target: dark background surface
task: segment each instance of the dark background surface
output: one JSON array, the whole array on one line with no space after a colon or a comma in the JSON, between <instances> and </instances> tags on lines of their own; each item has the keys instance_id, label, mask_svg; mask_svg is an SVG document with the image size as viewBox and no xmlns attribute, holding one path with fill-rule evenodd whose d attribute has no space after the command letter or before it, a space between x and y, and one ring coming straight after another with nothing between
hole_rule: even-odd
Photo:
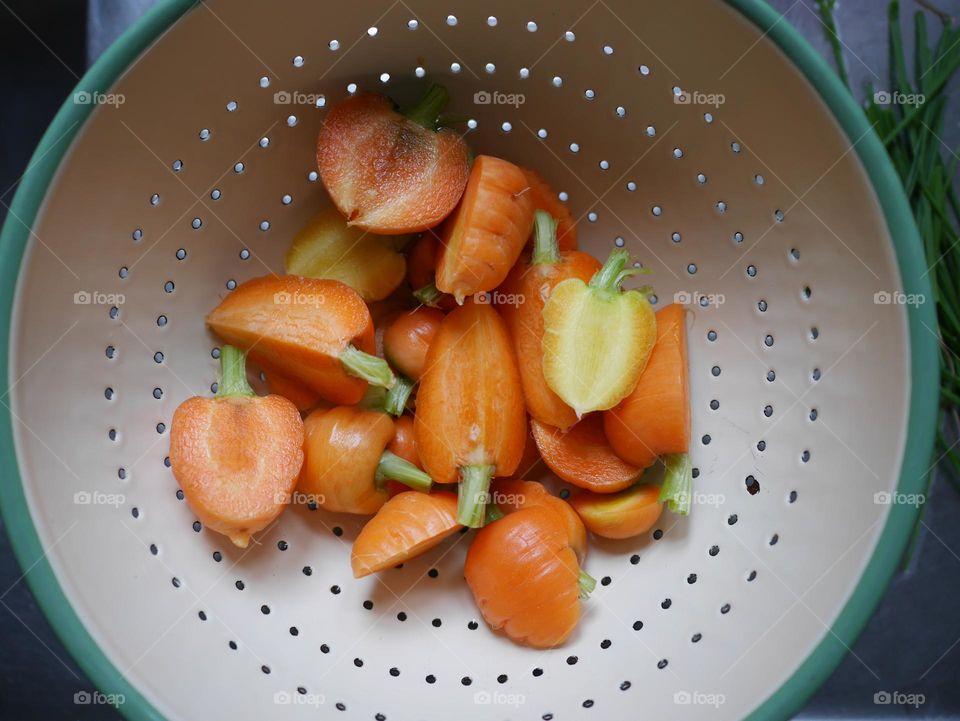
<instances>
[{"instance_id":1,"label":"dark background surface","mask_svg":"<svg viewBox=\"0 0 960 721\"><path fill-rule=\"evenodd\" d=\"M802 719L859 718L960 718L960 505L956 482L947 478L943 464L935 478L914 551L905 571L898 575L864 633L837 670L801 713ZM87 66L88 51L93 58L138 11L132 8L150 1L93 0L89 9L85 0L0 0L0 221L6 216L15 188L42 133ZM116 711L104 706L74 704L75 693L93 688L47 625L26 585L4 532L0 536L0 715L3 721L118 719ZM880 0L842 0L837 15L853 85L860 89L868 80L880 89L886 87L887 49L886 1ZM829 52L812 0L770 0L826 56ZM881 691L923 694L926 702L918 708L874 704L874 694ZM944 131L944 153L960 144L960 115L955 98ZM919 8L915 0L903 0L904 33L911 48L912 26L909 14ZM960 17L960 4L955 0L933 0L939 8Z\"/></svg>"}]
</instances>

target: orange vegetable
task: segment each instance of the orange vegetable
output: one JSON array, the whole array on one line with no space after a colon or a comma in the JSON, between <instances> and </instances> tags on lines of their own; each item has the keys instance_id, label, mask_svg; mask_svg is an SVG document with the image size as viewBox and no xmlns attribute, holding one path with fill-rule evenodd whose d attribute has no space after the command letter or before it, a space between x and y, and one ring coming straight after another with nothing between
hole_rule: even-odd
<instances>
[{"instance_id":1,"label":"orange vegetable","mask_svg":"<svg viewBox=\"0 0 960 721\"><path fill-rule=\"evenodd\" d=\"M367 231L385 234L401 234L419 232L438 225L453 209L463 193L469 171L469 150L458 134L446 129L436 130L436 120L448 101L447 90L435 85L429 88L420 103L405 116L395 111L388 98L375 94L360 94L341 101L328 112L320 130L317 143L317 161L321 179L336 206L350 224Z\"/></svg>"},{"instance_id":2,"label":"orange vegetable","mask_svg":"<svg viewBox=\"0 0 960 721\"><path fill-rule=\"evenodd\" d=\"M312 389L278 371L263 366L266 377L266 383L271 392L289 400L301 411L309 411L322 402L321 397Z\"/></svg>"},{"instance_id":3,"label":"orange vegetable","mask_svg":"<svg viewBox=\"0 0 960 721\"><path fill-rule=\"evenodd\" d=\"M511 478L515 478L538 477L546 472L539 451L531 432L528 427L525 439L523 453L520 461Z\"/></svg>"},{"instance_id":4,"label":"orange vegetable","mask_svg":"<svg viewBox=\"0 0 960 721\"><path fill-rule=\"evenodd\" d=\"M636 386L615 408L604 413L604 428L608 439L615 452L626 461L641 468L649 466L659 456L667 454L686 453L689 447L691 426L688 381L688 366L684 307L677 304L670 304L656 313L657 339L647 365Z\"/></svg>"},{"instance_id":5,"label":"orange vegetable","mask_svg":"<svg viewBox=\"0 0 960 721\"><path fill-rule=\"evenodd\" d=\"M449 492L411 493L399 494L386 502L360 532L353 545L351 560L354 577L359 578L393 567L421 554L434 547L462 527L456 520L457 499L455 494Z\"/></svg>"},{"instance_id":6,"label":"orange vegetable","mask_svg":"<svg viewBox=\"0 0 960 721\"><path fill-rule=\"evenodd\" d=\"M560 428L568 428L578 421L575 411L550 389L544 376L542 347L544 331L543 310L554 287L567 279L576 278L587 283L600 268L600 263L587 253L575 251L558 252L556 221L544 211L538 210L535 215L534 249L528 263L524 258L516 264L501 287L501 292L521 302L500 305L498 308L510 331L517 357L528 412L534 418L543 423Z\"/></svg>"},{"instance_id":7,"label":"orange vegetable","mask_svg":"<svg viewBox=\"0 0 960 721\"><path fill-rule=\"evenodd\" d=\"M394 420L395 435L386 448L391 452L419 468L422 468L416 441L414 417L409 415L404 415Z\"/></svg>"},{"instance_id":8,"label":"orange vegetable","mask_svg":"<svg viewBox=\"0 0 960 721\"><path fill-rule=\"evenodd\" d=\"M340 405L332 409L319 409L308 416L305 422L305 460L297 488L317 504L331 511L364 514L374 514L390 497L384 483L388 479L397 480L417 490L429 491L432 485L430 477L411 463L385 449L395 435L394 423L387 413Z\"/></svg>"},{"instance_id":9,"label":"orange vegetable","mask_svg":"<svg viewBox=\"0 0 960 721\"><path fill-rule=\"evenodd\" d=\"M533 199L528 191L529 183L520 168L502 159L481 155L476 157L460 204L443 227L436 269L436 286L440 291L452 294L461 305L465 297L494 289L502 283L519 256L530 233L533 219Z\"/></svg>"},{"instance_id":10,"label":"orange vegetable","mask_svg":"<svg viewBox=\"0 0 960 721\"><path fill-rule=\"evenodd\" d=\"M578 562L582 564L586 556L587 548L587 539L584 524L568 502L549 493L546 487L541 483L519 479L499 479L492 484L491 501L504 515L533 506L547 506L558 513L566 524L569 541L577 556Z\"/></svg>"},{"instance_id":11,"label":"orange vegetable","mask_svg":"<svg viewBox=\"0 0 960 721\"><path fill-rule=\"evenodd\" d=\"M415 420L417 443L424 470L440 484L461 481L458 520L464 525L476 527L482 523L490 479L495 476L508 476L516 470L522 456L526 429L521 386L512 347L503 321L492 307L471 302L454 310L444 318L430 346L418 393Z\"/></svg>"},{"instance_id":12,"label":"orange vegetable","mask_svg":"<svg viewBox=\"0 0 960 721\"><path fill-rule=\"evenodd\" d=\"M599 493L614 493L630 486L641 476L643 469L630 465L617 456L604 435L602 417L598 414L590 414L566 431L543 424L531 418L531 429L542 458L548 467L559 477L581 488Z\"/></svg>"},{"instance_id":13,"label":"orange vegetable","mask_svg":"<svg viewBox=\"0 0 960 721\"><path fill-rule=\"evenodd\" d=\"M418 381L423 373L429 346L437 331L444 316L440 311L426 306L421 306L409 312L398 315L387 328L384 335L384 355L388 362L398 371L414 381Z\"/></svg>"},{"instance_id":14,"label":"orange vegetable","mask_svg":"<svg viewBox=\"0 0 960 721\"><path fill-rule=\"evenodd\" d=\"M529 186L535 209L544 211L557 220L556 234L560 251L577 250L577 235L575 223L568 206L560 200L558 195L554 190L538 173L525 167L521 167Z\"/></svg>"},{"instance_id":15,"label":"orange vegetable","mask_svg":"<svg viewBox=\"0 0 960 721\"><path fill-rule=\"evenodd\" d=\"M291 402L277 395L256 396L246 380L244 355L239 349L225 345L221 350L221 378L214 398L193 397L183 402L175 411L170 430L170 461L172 470L190 507L204 526L228 537L237 547L246 548L252 535L268 526L288 504L303 461L304 426L297 409Z\"/></svg>"},{"instance_id":16,"label":"orange vegetable","mask_svg":"<svg viewBox=\"0 0 960 721\"><path fill-rule=\"evenodd\" d=\"M386 362L371 354L375 351L374 330L367 306L357 293L339 281L280 276L263 276L243 283L227 296L207 317L207 323L215 333L228 343L249 350L251 359L302 383L329 401L347 404L359 402L369 383L386 387L394 385L394 377Z\"/></svg>"},{"instance_id":17,"label":"orange vegetable","mask_svg":"<svg viewBox=\"0 0 960 721\"><path fill-rule=\"evenodd\" d=\"M561 511L559 506L569 506L559 499L553 503L528 487L539 485L520 481L520 493L524 500L513 508L504 508L508 515L485 526L477 532L468 552L464 568L464 575L485 620L494 630L501 630L514 641L537 648L550 648L561 644L569 637L580 617L580 599L594 589L595 581L580 568L577 544L585 546L583 526L574 512Z\"/></svg>"},{"instance_id":18,"label":"orange vegetable","mask_svg":"<svg viewBox=\"0 0 960 721\"><path fill-rule=\"evenodd\" d=\"M659 499L661 489L656 485L641 483L617 493L604 495L583 491L570 496L569 503L581 518L586 527L599 536L612 539L621 539L635 537L650 530L661 515L664 506Z\"/></svg>"},{"instance_id":19,"label":"orange vegetable","mask_svg":"<svg viewBox=\"0 0 960 721\"><path fill-rule=\"evenodd\" d=\"M414 243L407 255L407 278L411 289L416 290L434 282L437 252L437 242L436 235L432 233L425 233Z\"/></svg>"}]
</instances>

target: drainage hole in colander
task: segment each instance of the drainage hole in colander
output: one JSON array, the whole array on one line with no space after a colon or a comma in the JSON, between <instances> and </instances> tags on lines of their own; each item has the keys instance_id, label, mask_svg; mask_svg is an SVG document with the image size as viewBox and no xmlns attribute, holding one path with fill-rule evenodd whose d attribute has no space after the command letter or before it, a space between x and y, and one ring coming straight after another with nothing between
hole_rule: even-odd
<instances>
[{"instance_id":1,"label":"drainage hole in colander","mask_svg":"<svg viewBox=\"0 0 960 721\"><path fill-rule=\"evenodd\" d=\"M566 662L569 665L576 665L578 661L578 657L574 655L572 655L567 657Z\"/></svg>"},{"instance_id":2,"label":"drainage hole in colander","mask_svg":"<svg viewBox=\"0 0 960 721\"><path fill-rule=\"evenodd\" d=\"M751 582L755 580L757 576L757 574L756 570L752 570L747 577L746 581Z\"/></svg>"},{"instance_id":3,"label":"drainage hole in colander","mask_svg":"<svg viewBox=\"0 0 960 721\"><path fill-rule=\"evenodd\" d=\"M638 620L637 619L632 625L633 630L638 631L642 629L644 625L642 621Z\"/></svg>"},{"instance_id":4,"label":"drainage hole in colander","mask_svg":"<svg viewBox=\"0 0 960 721\"><path fill-rule=\"evenodd\" d=\"M760 485L757 479L752 475L748 475L745 479L745 483L746 489L750 495L756 495L760 489Z\"/></svg>"},{"instance_id":5,"label":"drainage hole in colander","mask_svg":"<svg viewBox=\"0 0 960 721\"><path fill-rule=\"evenodd\" d=\"M262 604L260 609L262 614L265 615L269 615L271 610L268 605L264 604Z\"/></svg>"},{"instance_id":6,"label":"drainage hole in colander","mask_svg":"<svg viewBox=\"0 0 960 721\"><path fill-rule=\"evenodd\" d=\"M747 265L746 272L747 276L753 278L757 276L757 268L754 264Z\"/></svg>"},{"instance_id":7,"label":"drainage hole in colander","mask_svg":"<svg viewBox=\"0 0 960 721\"><path fill-rule=\"evenodd\" d=\"M712 399L709 404L710 409L716 411L714 410L718 410L720 405L718 400L714 399Z\"/></svg>"},{"instance_id":8,"label":"drainage hole in colander","mask_svg":"<svg viewBox=\"0 0 960 721\"><path fill-rule=\"evenodd\" d=\"M769 404L764 407L763 412L764 416L768 418L772 417L773 413L773 409L772 405L769 405Z\"/></svg>"},{"instance_id":9,"label":"drainage hole in colander","mask_svg":"<svg viewBox=\"0 0 960 721\"><path fill-rule=\"evenodd\" d=\"M330 591L332 595L337 595L341 593L341 589L338 584L337 586L336 584L330 587Z\"/></svg>"},{"instance_id":10,"label":"drainage hole in colander","mask_svg":"<svg viewBox=\"0 0 960 721\"><path fill-rule=\"evenodd\" d=\"M818 417L818 412L816 408L810 410L809 416L808 416L810 421L816 421Z\"/></svg>"},{"instance_id":11,"label":"drainage hole in colander","mask_svg":"<svg viewBox=\"0 0 960 721\"><path fill-rule=\"evenodd\" d=\"M668 664L668 660L666 659L661 659L658 663L657 665L658 669L662 670L662 669L666 668Z\"/></svg>"},{"instance_id":12,"label":"drainage hole in colander","mask_svg":"<svg viewBox=\"0 0 960 721\"><path fill-rule=\"evenodd\" d=\"M793 490L789 494L788 498L788 502L792 504L796 501L798 496L797 491Z\"/></svg>"},{"instance_id":13,"label":"drainage hole in colander","mask_svg":"<svg viewBox=\"0 0 960 721\"><path fill-rule=\"evenodd\" d=\"M235 641L231 640L228 644L231 649L236 651L238 647Z\"/></svg>"},{"instance_id":14,"label":"drainage hole in colander","mask_svg":"<svg viewBox=\"0 0 960 721\"><path fill-rule=\"evenodd\" d=\"M185 498L184 491L183 493L182 489L177 489L176 494L176 498L182 502ZM169 468L169 464L166 463L166 458L165 460L165 466L166 464Z\"/></svg>"},{"instance_id":15,"label":"drainage hole in colander","mask_svg":"<svg viewBox=\"0 0 960 721\"><path fill-rule=\"evenodd\" d=\"M734 513L729 516L727 520L728 525L732 526L736 524L738 521L738 515Z\"/></svg>"},{"instance_id":16,"label":"drainage hole in colander","mask_svg":"<svg viewBox=\"0 0 960 721\"><path fill-rule=\"evenodd\" d=\"M143 238L143 233L142 229L138 228L132 232L132 238L135 242L139 242Z\"/></svg>"},{"instance_id":17,"label":"drainage hole in colander","mask_svg":"<svg viewBox=\"0 0 960 721\"><path fill-rule=\"evenodd\" d=\"M322 653L327 654L330 652L330 647L326 644L321 644L320 649Z\"/></svg>"},{"instance_id":18,"label":"drainage hole in colander","mask_svg":"<svg viewBox=\"0 0 960 721\"><path fill-rule=\"evenodd\" d=\"M690 573L687 577L687 583L691 585L695 584L697 581L698 577L696 573Z\"/></svg>"},{"instance_id":19,"label":"drainage hole in colander","mask_svg":"<svg viewBox=\"0 0 960 721\"><path fill-rule=\"evenodd\" d=\"M179 248L176 252L176 258L179 260L183 260L185 259L187 255L187 251L183 248Z\"/></svg>"},{"instance_id":20,"label":"drainage hole in colander","mask_svg":"<svg viewBox=\"0 0 960 721\"><path fill-rule=\"evenodd\" d=\"M290 635L295 637L299 635L299 629L295 626L290 626L289 631Z\"/></svg>"},{"instance_id":21,"label":"drainage hole in colander","mask_svg":"<svg viewBox=\"0 0 960 721\"><path fill-rule=\"evenodd\" d=\"M127 473L125 468L121 467L120 469L119 467L117 474L119 479L121 480L125 480L127 476Z\"/></svg>"},{"instance_id":22,"label":"drainage hole in colander","mask_svg":"<svg viewBox=\"0 0 960 721\"><path fill-rule=\"evenodd\" d=\"M785 212L778 208L774 213L774 217L776 222L781 224L785 219Z\"/></svg>"},{"instance_id":23,"label":"drainage hole in colander","mask_svg":"<svg viewBox=\"0 0 960 721\"><path fill-rule=\"evenodd\" d=\"M672 600L669 598L665 598L660 604L662 609L666 610L670 608L672 604Z\"/></svg>"},{"instance_id":24,"label":"drainage hole in colander","mask_svg":"<svg viewBox=\"0 0 960 721\"><path fill-rule=\"evenodd\" d=\"M768 303L764 298L758 301L757 307L760 312L766 312L768 308Z\"/></svg>"},{"instance_id":25,"label":"drainage hole in colander","mask_svg":"<svg viewBox=\"0 0 960 721\"><path fill-rule=\"evenodd\" d=\"M719 553L720 550L718 545L712 545L709 550L708 553L711 557L716 557Z\"/></svg>"},{"instance_id":26,"label":"drainage hole in colander","mask_svg":"<svg viewBox=\"0 0 960 721\"><path fill-rule=\"evenodd\" d=\"M762 440L759 440L757 444L757 450L761 452L765 451L766 447L766 441Z\"/></svg>"},{"instance_id":27,"label":"drainage hole in colander","mask_svg":"<svg viewBox=\"0 0 960 721\"><path fill-rule=\"evenodd\" d=\"M698 643L702 638L702 634L700 633L695 633L691 638L691 642L696 643Z\"/></svg>"},{"instance_id":28,"label":"drainage hole in colander","mask_svg":"<svg viewBox=\"0 0 960 721\"><path fill-rule=\"evenodd\" d=\"M104 395L107 400L112 400L114 397L115 393L113 388L109 387L107 387L104 392Z\"/></svg>"},{"instance_id":29,"label":"drainage hole in colander","mask_svg":"<svg viewBox=\"0 0 960 721\"><path fill-rule=\"evenodd\" d=\"M180 588L181 584L181 583L180 579L176 577L172 577L171 581L172 585L176 588Z\"/></svg>"},{"instance_id":30,"label":"drainage hole in colander","mask_svg":"<svg viewBox=\"0 0 960 721\"><path fill-rule=\"evenodd\" d=\"M461 684L465 686L469 686L472 684L472 680L469 676L465 676L461 678Z\"/></svg>"},{"instance_id":31,"label":"drainage hole in colander","mask_svg":"<svg viewBox=\"0 0 960 721\"><path fill-rule=\"evenodd\" d=\"M131 514L134 519L138 519L140 515L140 513L138 507L133 507L131 510Z\"/></svg>"},{"instance_id":32,"label":"drainage hole in colander","mask_svg":"<svg viewBox=\"0 0 960 721\"><path fill-rule=\"evenodd\" d=\"M271 671L270 667L266 665L262 665L261 667L261 671L265 674L269 674L272 672Z\"/></svg>"},{"instance_id":33,"label":"drainage hole in colander","mask_svg":"<svg viewBox=\"0 0 960 721\"><path fill-rule=\"evenodd\" d=\"M630 558L629 560L631 564L631 565L635 565L639 564L640 560L640 556L636 554L633 554Z\"/></svg>"},{"instance_id":34,"label":"drainage hole in colander","mask_svg":"<svg viewBox=\"0 0 960 721\"><path fill-rule=\"evenodd\" d=\"M236 581L235 582L235 586L237 590L241 591L245 589L245 585L243 581L242 580L238 580Z\"/></svg>"},{"instance_id":35,"label":"drainage hole in colander","mask_svg":"<svg viewBox=\"0 0 960 721\"><path fill-rule=\"evenodd\" d=\"M119 269L118 274L121 279L125 279L128 277L129 273L129 269L125 266L124 266Z\"/></svg>"},{"instance_id":36,"label":"drainage hole in colander","mask_svg":"<svg viewBox=\"0 0 960 721\"><path fill-rule=\"evenodd\" d=\"M600 648L604 650L608 649L612 645L612 641L609 639L603 639L600 644Z\"/></svg>"},{"instance_id":37,"label":"drainage hole in colander","mask_svg":"<svg viewBox=\"0 0 960 721\"><path fill-rule=\"evenodd\" d=\"M116 441L118 436L116 429L112 428L108 430L108 438L112 441Z\"/></svg>"},{"instance_id":38,"label":"drainage hole in colander","mask_svg":"<svg viewBox=\"0 0 960 721\"><path fill-rule=\"evenodd\" d=\"M202 610L198 612L198 618L202 621L206 621L207 617L206 613Z\"/></svg>"},{"instance_id":39,"label":"drainage hole in colander","mask_svg":"<svg viewBox=\"0 0 960 721\"><path fill-rule=\"evenodd\" d=\"M712 440L710 435L709 434L705 434L704 436L703 434L701 441L703 445L709 445L711 441Z\"/></svg>"},{"instance_id":40,"label":"drainage hole in colander","mask_svg":"<svg viewBox=\"0 0 960 721\"><path fill-rule=\"evenodd\" d=\"M656 529L653 533L653 539L655 540L659 540L661 539L663 535L663 531L660 529Z\"/></svg>"},{"instance_id":41,"label":"drainage hole in colander","mask_svg":"<svg viewBox=\"0 0 960 721\"><path fill-rule=\"evenodd\" d=\"M610 576L603 576L600 581L601 586L608 586L611 584L612 580Z\"/></svg>"},{"instance_id":42,"label":"drainage hole in colander","mask_svg":"<svg viewBox=\"0 0 960 721\"><path fill-rule=\"evenodd\" d=\"M222 553L219 551L214 551L212 555L213 558L215 562L220 563L222 560Z\"/></svg>"},{"instance_id":43,"label":"drainage hole in colander","mask_svg":"<svg viewBox=\"0 0 960 721\"><path fill-rule=\"evenodd\" d=\"M711 368L711 372L714 377L717 377L721 375L721 369L719 366L715 365Z\"/></svg>"},{"instance_id":44,"label":"drainage hole in colander","mask_svg":"<svg viewBox=\"0 0 960 721\"><path fill-rule=\"evenodd\" d=\"M153 194L152 194L149 201L152 206L156 206L159 205L161 199L159 194L155 193Z\"/></svg>"},{"instance_id":45,"label":"drainage hole in colander","mask_svg":"<svg viewBox=\"0 0 960 721\"><path fill-rule=\"evenodd\" d=\"M149 547L149 550L151 554L155 556L158 555L159 550L156 544L152 543L151 543Z\"/></svg>"},{"instance_id":46,"label":"drainage hole in colander","mask_svg":"<svg viewBox=\"0 0 960 721\"><path fill-rule=\"evenodd\" d=\"M434 684L436 681L436 677L432 674L428 674L424 679L426 683L430 684Z\"/></svg>"},{"instance_id":47,"label":"drainage hole in colander","mask_svg":"<svg viewBox=\"0 0 960 721\"><path fill-rule=\"evenodd\" d=\"M777 544L779 540L779 535L775 533L771 538L768 544L772 546Z\"/></svg>"}]
</instances>

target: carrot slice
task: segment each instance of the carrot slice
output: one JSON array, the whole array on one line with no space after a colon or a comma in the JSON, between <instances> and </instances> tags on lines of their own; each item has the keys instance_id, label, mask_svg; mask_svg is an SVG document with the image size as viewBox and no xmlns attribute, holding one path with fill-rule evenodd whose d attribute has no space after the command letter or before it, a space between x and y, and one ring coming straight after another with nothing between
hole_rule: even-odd
<instances>
[{"instance_id":1,"label":"carrot slice","mask_svg":"<svg viewBox=\"0 0 960 721\"><path fill-rule=\"evenodd\" d=\"M600 263L589 254L576 251L559 251L557 244L558 227L555 219L539 209L535 214L534 249L530 258L521 258L511 271L500 290L505 296L514 298L520 302L499 305L498 309L508 326L517 356L527 409L532 417L543 423L560 428L568 428L577 422L577 414L547 384L543 370L544 308L554 287L567 279L576 278L584 282L588 282L600 268Z\"/></svg>"},{"instance_id":2,"label":"carrot slice","mask_svg":"<svg viewBox=\"0 0 960 721\"><path fill-rule=\"evenodd\" d=\"M214 398L193 397L183 402L175 411L170 428L170 465L190 507L202 524L210 530L226 535L237 547L246 548L252 535L268 526L288 504L303 460L304 427L297 409L290 401L277 395L257 397L246 381L243 352L236 348L225 345L221 350L221 378Z\"/></svg>"},{"instance_id":3,"label":"carrot slice","mask_svg":"<svg viewBox=\"0 0 960 721\"><path fill-rule=\"evenodd\" d=\"M519 465L526 433L522 390L511 343L503 321L492 307L471 302L454 310L444 318L430 346L418 394L415 422L418 449L425 471L439 483L454 483L461 479L459 521L475 528L482 523L490 477L511 475Z\"/></svg>"},{"instance_id":4,"label":"carrot slice","mask_svg":"<svg viewBox=\"0 0 960 721\"><path fill-rule=\"evenodd\" d=\"M604 413L604 427L606 435L615 452L627 462L641 468L651 465L659 455L687 453L689 447L691 426L688 381L688 366L684 307L672 303L656 313L657 339L646 367L633 391L616 407Z\"/></svg>"},{"instance_id":5,"label":"carrot slice","mask_svg":"<svg viewBox=\"0 0 960 721\"><path fill-rule=\"evenodd\" d=\"M207 323L214 332L228 343L249 350L251 359L303 383L324 398L335 403L351 404L360 401L369 382L387 387L393 385L394 378L385 361L372 355L375 351L374 330L366 304L357 293L339 281L280 276L263 276L243 283L227 296L207 317Z\"/></svg>"},{"instance_id":6,"label":"carrot slice","mask_svg":"<svg viewBox=\"0 0 960 721\"><path fill-rule=\"evenodd\" d=\"M547 466L561 478L581 488L600 493L614 493L632 485L642 473L643 469L628 464L616 454L604 435L603 420L600 414L590 414L566 431L551 427L531 418L531 428L542 457Z\"/></svg>"},{"instance_id":7,"label":"carrot slice","mask_svg":"<svg viewBox=\"0 0 960 721\"><path fill-rule=\"evenodd\" d=\"M475 160L460 204L443 227L436 269L436 286L440 291L452 294L461 305L465 297L494 289L504 280L519 256L530 233L533 219L533 200L528 190L530 186L521 169L505 160L480 154Z\"/></svg>"},{"instance_id":8,"label":"carrot slice","mask_svg":"<svg viewBox=\"0 0 960 721\"><path fill-rule=\"evenodd\" d=\"M535 209L543 210L557 220L557 238L560 251L577 250L577 233L575 223L567 204L561 201L558 195L545 179L536 172L525 167L521 167L529 185Z\"/></svg>"},{"instance_id":9,"label":"carrot slice","mask_svg":"<svg viewBox=\"0 0 960 721\"><path fill-rule=\"evenodd\" d=\"M491 503L495 503L501 512L508 514L533 506L544 506L556 512L562 520L566 528L569 541L577 555L578 561L581 565L586 557L587 541L584 524L568 502L549 493L545 486L541 483L519 479L499 479L492 485Z\"/></svg>"},{"instance_id":10,"label":"carrot slice","mask_svg":"<svg viewBox=\"0 0 960 721\"><path fill-rule=\"evenodd\" d=\"M301 411L310 411L322 402L320 395L310 388L274 369L263 366L266 377L266 383L271 392L288 399Z\"/></svg>"},{"instance_id":11,"label":"carrot slice","mask_svg":"<svg viewBox=\"0 0 960 721\"><path fill-rule=\"evenodd\" d=\"M576 493L569 498L569 503L589 529L598 536L613 539L631 538L647 532L658 520L663 510L663 503L659 501L660 489L657 485L640 483L632 487L614 494L597 494L586 491Z\"/></svg>"},{"instance_id":12,"label":"carrot slice","mask_svg":"<svg viewBox=\"0 0 960 721\"><path fill-rule=\"evenodd\" d=\"M448 492L429 493L401 493L387 501L363 528L353 544L351 562L354 577L359 578L393 567L421 554L434 547L462 527L456 520L457 496Z\"/></svg>"},{"instance_id":13,"label":"carrot slice","mask_svg":"<svg viewBox=\"0 0 960 721\"><path fill-rule=\"evenodd\" d=\"M419 232L438 225L453 209L462 195L469 171L469 149L457 133L445 129L434 131L436 120L449 98L441 86L431 86L420 103L406 117L396 112L388 98L374 94L360 94L341 101L329 111L318 135L317 162L321 179L336 206L350 224L367 231L385 234L401 234Z\"/></svg>"}]
</instances>

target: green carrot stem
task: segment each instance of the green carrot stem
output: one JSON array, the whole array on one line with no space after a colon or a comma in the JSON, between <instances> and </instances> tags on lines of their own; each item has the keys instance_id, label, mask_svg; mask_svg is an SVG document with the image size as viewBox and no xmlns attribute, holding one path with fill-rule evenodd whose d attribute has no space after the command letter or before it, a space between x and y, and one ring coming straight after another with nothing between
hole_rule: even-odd
<instances>
[{"instance_id":1,"label":"green carrot stem","mask_svg":"<svg viewBox=\"0 0 960 721\"><path fill-rule=\"evenodd\" d=\"M246 377L245 362L246 356L245 351L230 345L223 345L220 351L220 358L221 376L215 397L220 398L233 397L254 396L255 394Z\"/></svg>"},{"instance_id":2,"label":"green carrot stem","mask_svg":"<svg viewBox=\"0 0 960 721\"><path fill-rule=\"evenodd\" d=\"M386 361L373 355L359 350L351 344L346 347L339 357L341 363L348 374L366 380L369 384L389 389L393 387L396 382L396 378Z\"/></svg>"},{"instance_id":3,"label":"green carrot stem","mask_svg":"<svg viewBox=\"0 0 960 721\"><path fill-rule=\"evenodd\" d=\"M414 381L402 375L396 376L396 383L387 391L383 406L384 410L389 414L398 417L402 415L406 409L407 403L414 387Z\"/></svg>"},{"instance_id":4,"label":"green carrot stem","mask_svg":"<svg viewBox=\"0 0 960 721\"><path fill-rule=\"evenodd\" d=\"M501 519L505 515L496 504L492 503L487 505L486 509L484 525L488 525L493 522Z\"/></svg>"},{"instance_id":5,"label":"green carrot stem","mask_svg":"<svg viewBox=\"0 0 960 721\"><path fill-rule=\"evenodd\" d=\"M489 495L489 487L495 467L494 465L479 464L460 467L461 480L458 491L458 506L457 521L464 526L475 528L482 526Z\"/></svg>"},{"instance_id":6,"label":"green carrot stem","mask_svg":"<svg viewBox=\"0 0 960 721\"><path fill-rule=\"evenodd\" d=\"M381 483L386 480L394 480L402 483L415 490L427 493L431 490L433 482L431 477L416 466L386 449L382 454L375 473L375 481Z\"/></svg>"},{"instance_id":7,"label":"green carrot stem","mask_svg":"<svg viewBox=\"0 0 960 721\"><path fill-rule=\"evenodd\" d=\"M406 113L407 118L420 125L430 129L436 128L438 118L449 102L449 93L443 86L436 84L431 84L426 91L416 106Z\"/></svg>"},{"instance_id":8,"label":"green carrot stem","mask_svg":"<svg viewBox=\"0 0 960 721\"><path fill-rule=\"evenodd\" d=\"M623 249L615 249L610 254L600 270L596 272L589 282L590 287L606 293L615 294L619 293L623 282L629 277L649 273L648 269L642 268L626 267L630 256L628 251Z\"/></svg>"},{"instance_id":9,"label":"green carrot stem","mask_svg":"<svg viewBox=\"0 0 960 721\"><path fill-rule=\"evenodd\" d=\"M658 500L667 504L670 511L679 515L689 515L692 499L692 464L688 453L666 455L662 459L666 469Z\"/></svg>"},{"instance_id":10,"label":"green carrot stem","mask_svg":"<svg viewBox=\"0 0 960 721\"><path fill-rule=\"evenodd\" d=\"M560 260L559 248L557 238L557 220L548 213L542 210L536 210L534 221L534 240L531 264L557 264Z\"/></svg>"},{"instance_id":11,"label":"green carrot stem","mask_svg":"<svg viewBox=\"0 0 960 721\"><path fill-rule=\"evenodd\" d=\"M434 282L432 282L413 292L414 297L422 304L429 307L438 307L440 301L444 295L436 286Z\"/></svg>"},{"instance_id":12,"label":"green carrot stem","mask_svg":"<svg viewBox=\"0 0 960 721\"><path fill-rule=\"evenodd\" d=\"M595 589L597 582L593 577L588 574L582 569L580 568L578 576L579 597L582 599L586 599Z\"/></svg>"}]
</instances>

